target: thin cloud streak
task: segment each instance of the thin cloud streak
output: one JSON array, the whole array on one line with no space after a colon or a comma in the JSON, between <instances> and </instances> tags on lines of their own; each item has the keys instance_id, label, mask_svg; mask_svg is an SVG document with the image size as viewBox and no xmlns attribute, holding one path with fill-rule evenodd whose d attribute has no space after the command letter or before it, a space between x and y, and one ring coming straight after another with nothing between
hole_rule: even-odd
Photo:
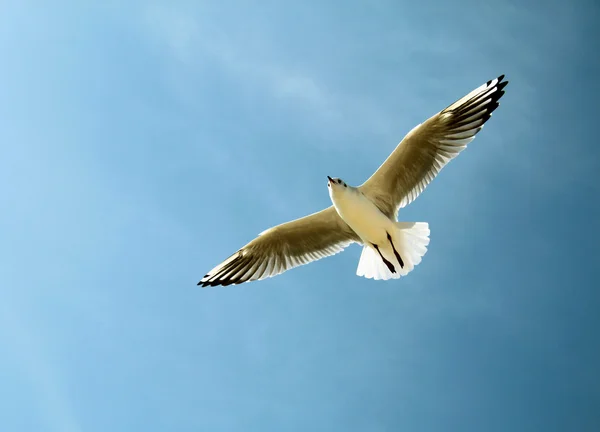
<instances>
[{"instance_id":1,"label":"thin cloud streak","mask_svg":"<svg viewBox=\"0 0 600 432\"><path fill-rule=\"evenodd\" d=\"M209 18L194 17L173 7L167 7L154 5L145 9L141 16L153 42L165 48L174 61L184 66L200 72L205 67L213 67L217 65L237 77L241 85L254 87L258 85L268 91L274 99L285 101L307 109L314 119L325 123L326 127L343 129L360 127L380 133L388 133L390 121L386 121L387 115L380 111L373 102L362 98L335 94L329 90L327 84L306 71L291 67L277 60L277 51L267 53L254 51L252 47L243 46L228 35L211 25ZM356 118L361 120L357 125Z\"/></svg>"}]
</instances>

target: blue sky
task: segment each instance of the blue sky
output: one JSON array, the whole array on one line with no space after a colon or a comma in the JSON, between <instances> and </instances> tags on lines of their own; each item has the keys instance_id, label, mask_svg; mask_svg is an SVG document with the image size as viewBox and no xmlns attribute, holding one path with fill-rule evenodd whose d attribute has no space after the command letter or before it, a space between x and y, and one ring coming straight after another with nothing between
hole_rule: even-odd
<instances>
[{"instance_id":1,"label":"blue sky","mask_svg":"<svg viewBox=\"0 0 600 432\"><path fill-rule=\"evenodd\" d=\"M439 431L591 431L600 430L599 251L599 156L597 132L600 63L595 44L600 7L591 2L478 2L320 1L288 2L101 2L58 1L52 3L8 0L0 4L0 189L0 429L4 431ZM430 222L431 245L423 262L407 278L382 284L355 276L360 247L264 281L229 288L201 289L195 285L205 272L266 228L330 205L324 176L341 177L354 186L364 182L412 127L489 79L503 73L511 80L500 108L468 150L450 164L415 202L400 213L400 220Z\"/></svg>"}]
</instances>

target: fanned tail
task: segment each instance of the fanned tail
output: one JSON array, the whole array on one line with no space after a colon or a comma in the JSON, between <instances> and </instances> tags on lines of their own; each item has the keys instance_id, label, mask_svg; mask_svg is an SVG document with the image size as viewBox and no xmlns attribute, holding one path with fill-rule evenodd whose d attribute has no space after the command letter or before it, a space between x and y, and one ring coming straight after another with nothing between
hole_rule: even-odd
<instances>
[{"instance_id":1,"label":"fanned tail","mask_svg":"<svg viewBox=\"0 0 600 432\"><path fill-rule=\"evenodd\" d=\"M401 258L401 263L396 259L393 263L394 272L387 266L376 249L369 245L364 246L359 262L356 275L379 280L396 279L406 275L411 271L420 263L427 250L430 232L428 223L424 222L395 222L396 228L395 233L390 233L396 250Z\"/></svg>"}]
</instances>

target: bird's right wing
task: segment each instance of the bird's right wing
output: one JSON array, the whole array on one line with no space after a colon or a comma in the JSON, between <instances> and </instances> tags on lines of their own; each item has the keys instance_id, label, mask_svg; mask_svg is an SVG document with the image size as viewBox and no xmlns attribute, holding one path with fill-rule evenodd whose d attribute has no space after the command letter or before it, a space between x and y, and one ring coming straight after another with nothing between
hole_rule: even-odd
<instances>
[{"instance_id":1,"label":"bird's right wing","mask_svg":"<svg viewBox=\"0 0 600 432\"><path fill-rule=\"evenodd\" d=\"M378 169L360 188L389 217L394 218L399 208L406 206L418 196L448 162L459 154L483 127L499 104L499 100L504 93L504 87L508 84L503 75L482 85L410 131L386 160Z\"/></svg>"},{"instance_id":2,"label":"bird's right wing","mask_svg":"<svg viewBox=\"0 0 600 432\"><path fill-rule=\"evenodd\" d=\"M332 206L319 212L270 228L206 274L198 284L204 287L222 285L239 284L244 282L258 280L277 275L294 267L308 263L340 252L351 243L360 241L359 237L353 231L340 217L334 207Z\"/></svg>"}]
</instances>

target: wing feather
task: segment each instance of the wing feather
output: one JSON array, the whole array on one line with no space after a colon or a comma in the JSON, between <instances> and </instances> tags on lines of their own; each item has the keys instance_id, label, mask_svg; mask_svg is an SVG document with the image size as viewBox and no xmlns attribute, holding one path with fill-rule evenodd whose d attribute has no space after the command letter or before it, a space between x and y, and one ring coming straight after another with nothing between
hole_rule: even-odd
<instances>
[{"instance_id":1,"label":"wing feather","mask_svg":"<svg viewBox=\"0 0 600 432\"><path fill-rule=\"evenodd\" d=\"M353 231L339 216L334 207L333 206L305 217L273 227L263 232L256 238L207 273L197 285L210 286L238 284L274 276L294 267L308 263L340 252L351 243L360 241L359 237Z\"/></svg>"},{"instance_id":2,"label":"wing feather","mask_svg":"<svg viewBox=\"0 0 600 432\"><path fill-rule=\"evenodd\" d=\"M456 157L475 137L498 106L508 81L503 81L504 74L497 78L489 81L447 107L410 131L386 160L378 169L360 188L389 217L394 218L398 210L416 199L419 195L449 161Z\"/></svg>"}]
</instances>

